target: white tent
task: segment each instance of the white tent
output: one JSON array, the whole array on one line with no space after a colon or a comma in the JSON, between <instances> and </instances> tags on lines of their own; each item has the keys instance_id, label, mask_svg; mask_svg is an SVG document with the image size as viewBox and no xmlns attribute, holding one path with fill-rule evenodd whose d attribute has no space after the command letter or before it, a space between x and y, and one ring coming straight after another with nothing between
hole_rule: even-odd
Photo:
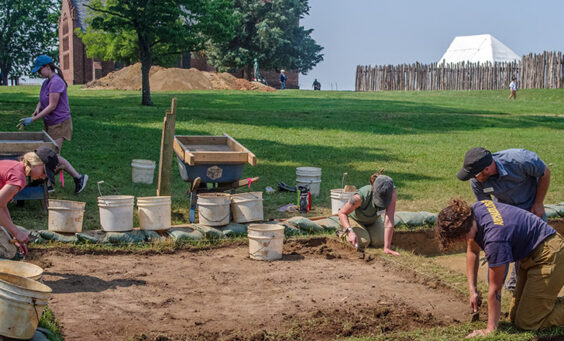
<instances>
[{"instance_id":1,"label":"white tent","mask_svg":"<svg viewBox=\"0 0 564 341\"><path fill-rule=\"evenodd\" d=\"M480 63L508 62L519 61L521 58L509 48L490 34L482 34L484 35L461 36L456 36L438 63L440 64L444 62L448 64L453 63L465 62Z\"/></svg>"}]
</instances>

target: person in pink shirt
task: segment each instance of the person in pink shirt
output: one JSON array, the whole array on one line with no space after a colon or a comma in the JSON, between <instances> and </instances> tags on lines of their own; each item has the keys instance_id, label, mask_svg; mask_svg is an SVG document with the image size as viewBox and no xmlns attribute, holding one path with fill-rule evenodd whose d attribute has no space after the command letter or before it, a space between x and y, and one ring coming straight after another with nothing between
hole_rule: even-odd
<instances>
[{"instance_id":1,"label":"person in pink shirt","mask_svg":"<svg viewBox=\"0 0 564 341\"><path fill-rule=\"evenodd\" d=\"M39 97L39 101L32 116L21 119L19 126L22 128L28 126L35 120L43 119L45 131L52 137L59 147L59 153L62 151L62 145L64 140L70 141L72 136L72 121L67 92L67 85L61 70L55 66L52 58L46 55L41 55L35 59L32 73L38 72L42 78L46 78L42 85ZM85 187L88 179L88 175L78 173L66 159L59 157L60 166L58 170L64 170L72 176L75 182L75 194L80 193ZM52 188L53 182L49 186L49 192L55 191Z\"/></svg>"},{"instance_id":2,"label":"person in pink shirt","mask_svg":"<svg viewBox=\"0 0 564 341\"><path fill-rule=\"evenodd\" d=\"M4 227L0 231L0 258L11 259L15 257L18 250L23 255L27 255L27 248L26 244L29 239L29 235L16 227L12 221L7 205L15 196L19 192L26 186L26 177L29 176L33 180L43 179L47 178L54 182L54 172L59 161L56 153L47 147L40 147L34 152L29 152L24 155L21 161L11 160L0 160L0 227Z\"/></svg>"}]
</instances>

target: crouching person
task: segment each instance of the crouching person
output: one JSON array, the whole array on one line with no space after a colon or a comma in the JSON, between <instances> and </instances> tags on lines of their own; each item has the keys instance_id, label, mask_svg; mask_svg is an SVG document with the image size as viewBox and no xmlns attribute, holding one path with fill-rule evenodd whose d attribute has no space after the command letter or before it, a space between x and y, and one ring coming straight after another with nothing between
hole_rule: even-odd
<instances>
[{"instance_id":1,"label":"crouching person","mask_svg":"<svg viewBox=\"0 0 564 341\"><path fill-rule=\"evenodd\" d=\"M384 252L397 256L400 254L391 249L391 244L394 226L394 218L396 202L396 190L392 179L388 176L375 173L370 177L370 184L359 189L351 198L339 211L338 215L340 223L342 227L342 235L352 245L359 249L363 249L369 245L376 247L384 247Z\"/></svg>"},{"instance_id":2,"label":"crouching person","mask_svg":"<svg viewBox=\"0 0 564 341\"><path fill-rule=\"evenodd\" d=\"M497 328L501 309L501 291L506 268L511 262L519 261L517 284L511 304L510 313L511 322L519 329L534 330L547 327L564 325L564 302L558 299L558 295L564 283L564 239L554 229L541 219L530 212L513 206L487 200L479 201L470 206L462 199L455 199L439 213L436 229L436 234L442 248L448 250L451 245L463 240L467 241L466 263L471 306L476 312L481 304L481 297L476 285L480 249L485 251L488 262L489 285L488 300L488 323L486 329L473 331L469 337L489 334Z\"/></svg>"}]
</instances>

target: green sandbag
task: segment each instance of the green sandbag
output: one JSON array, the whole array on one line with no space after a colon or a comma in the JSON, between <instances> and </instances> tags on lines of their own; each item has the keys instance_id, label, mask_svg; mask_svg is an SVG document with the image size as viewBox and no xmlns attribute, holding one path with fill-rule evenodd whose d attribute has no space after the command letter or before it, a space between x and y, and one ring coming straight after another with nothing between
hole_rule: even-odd
<instances>
[{"instance_id":1,"label":"green sandbag","mask_svg":"<svg viewBox=\"0 0 564 341\"><path fill-rule=\"evenodd\" d=\"M299 229L287 223L280 223L280 225L284 226L284 233L285 237L297 236L298 235L303 235L307 234L306 232Z\"/></svg>"},{"instance_id":2,"label":"green sandbag","mask_svg":"<svg viewBox=\"0 0 564 341\"><path fill-rule=\"evenodd\" d=\"M135 230L127 232L106 232L105 236L102 242L104 243L117 244L132 244L141 243L145 241L145 236L144 231L138 230Z\"/></svg>"},{"instance_id":3,"label":"green sandbag","mask_svg":"<svg viewBox=\"0 0 564 341\"><path fill-rule=\"evenodd\" d=\"M75 234L63 234L51 231L45 230L42 230L38 231L40 236L45 239L50 241L54 241L68 243L74 243L78 241L78 240Z\"/></svg>"},{"instance_id":4,"label":"green sandbag","mask_svg":"<svg viewBox=\"0 0 564 341\"><path fill-rule=\"evenodd\" d=\"M190 228L173 228L167 231L167 232L170 237L175 241L184 241L197 240L201 240L205 237L203 235L200 231Z\"/></svg>"},{"instance_id":5,"label":"green sandbag","mask_svg":"<svg viewBox=\"0 0 564 341\"><path fill-rule=\"evenodd\" d=\"M242 224L232 223L230 223L220 229L225 237L242 236L246 236L247 234L247 226Z\"/></svg>"},{"instance_id":6,"label":"green sandbag","mask_svg":"<svg viewBox=\"0 0 564 341\"><path fill-rule=\"evenodd\" d=\"M145 241L150 242L161 242L166 241L167 238L165 236L161 236L158 232L150 230L140 230L142 231L144 235Z\"/></svg>"},{"instance_id":7,"label":"green sandbag","mask_svg":"<svg viewBox=\"0 0 564 341\"><path fill-rule=\"evenodd\" d=\"M94 243L92 244L100 243L102 242L104 238L106 233L104 231L100 230L89 230L91 231L86 231L78 233L76 235L78 242L85 243Z\"/></svg>"},{"instance_id":8,"label":"green sandbag","mask_svg":"<svg viewBox=\"0 0 564 341\"><path fill-rule=\"evenodd\" d=\"M424 211L420 211L419 214L420 214L423 216L424 222L426 225L433 225L436 223L438 215L434 213Z\"/></svg>"},{"instance_id":9,"label":"green sandbag","mask_svg":"<svg viewBox=\"0 0 564 341\"><path fill-rule=\"evenodd\" d=\"M324 231L324 228L316 223L304 217L298 216L287 220L286 222L291 225L309 233L320 233Z\"/></svg>"},{"instance_id":10,"label":"green sandbag","mask_svg":"<svg viewBox=\"0 0 564 341\"><path fill-rule=\"evenodd\" d=\"M561 204L554 204L544 205L546 211L547 207L548 208L555 210L558 214L559 216L564 217L564 203L559 203Z\"/></svg>"},{"instance_id":11,"label":"green sandbag","mask_svg":"<svg viewBox=\"0 0 564 341\"><path fill-rule=\"evenodd\" d=\"M418 212L396 212L394 219L398 219L404 225L410 227L421 226L425 225L425 216L421 214Z\"/></svg>"},{"instance_id":12,"label":"green sandbag","mask_svg":"<svg viewBox=\"0 0 564 341\"><path fill-rule=\"evenodd\" d=\"M325 229L330 231L334 231L340 228L341 228L340 221L339 223L339 218L335 216L334 216L323 219L317 220L314 222L321 226Z\"/></svg>"},{"instance_id":13,"label":"green sandbag","mask_svg":"<svg viewBox=\"0 0 564 341\"><path fill-rule=\"evenodd\" d=\"M560 216L558 212L558 211L550 207L546 206L544 207L546 216L549 219L561 217Z\"/></svg>"},{"instance_id":14,"label":"green sandbag","mask_svg":"<svg viewBox=\"0 0 564 341\"><path fill-rule=\"evenodd\" d=\"M192 224L192 227L202 233L202 235L206 238L204 239L211 240L220 239L224 237L222 230L219 228L204 225Z\"/></svg>"}]
</instances>

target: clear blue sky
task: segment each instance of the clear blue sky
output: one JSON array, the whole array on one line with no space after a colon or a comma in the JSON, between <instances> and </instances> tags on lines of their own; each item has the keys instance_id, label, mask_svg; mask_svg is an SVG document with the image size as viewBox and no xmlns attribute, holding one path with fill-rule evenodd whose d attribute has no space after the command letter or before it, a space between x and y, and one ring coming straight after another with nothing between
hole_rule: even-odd
<instances>
[{"instance_id":1,"label":"clear blue sky","mask_svg":"<svg viewBox=\"0 0 564 341\"><path fill-rule=\"evenodd\" d=\"M300 23L306 28L314 29L312 36L323 48L324 60L306 75L300 75L300 88L310 90L315 77L321 82L323 90L330 90L332 85L339 90L353 90L356 65L371 65L394 64L421 62L426 63L437 62L448 47L455 36L482 34L491 34L519 55L547 51L564 51L564 0L513 0L473 0L469 1L449 0L390 0L386 1L372 0L310 0L310 15L305 17Z\"/></svg>"}]
</instances>

